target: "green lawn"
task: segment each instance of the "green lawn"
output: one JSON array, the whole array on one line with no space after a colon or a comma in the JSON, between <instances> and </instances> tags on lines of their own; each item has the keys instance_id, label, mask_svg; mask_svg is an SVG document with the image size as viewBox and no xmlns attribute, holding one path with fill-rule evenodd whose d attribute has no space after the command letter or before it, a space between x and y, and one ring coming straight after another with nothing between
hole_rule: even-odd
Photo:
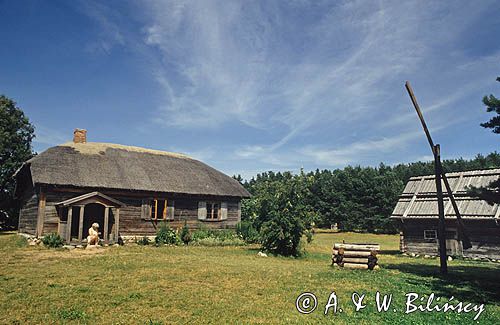
<instances>
[{"instance_id":1,"label":"green lawn","mask_svg":"<svg viewBox=\"0 0 500 325\"><path fill-rule=\"evenodd\" d=\"M454 300L485 304L485 310L478 319L480 323L500 324L500 264L486 262L452 261L449 266L450 276L446 279L438 277L438 260L406 257L397 254L399 236L345 233L316 235L312 244L307 247L308 255L304 258L258 257L256 247L152 247L132 246L103 248L96 251L72 250L50 250L38 247L25 247L16 234L0 234L0 323L97 323L101 324L236 323L267 323L406 324L471 323L475 313L413 313L405 315L405 293L414 292L424 296L433 292L445 301L453 295ZM351 242L376 242L381 244L382 252L379 256L381 270L373 271L340 269L330 267L331 244L342 241ZM302 315L296 310L295 299L305 290L317 295L318 307L312 314ZM377 291L394 294L390 311L378 313L375 309L374 295ZM324 307L332 290L336 292L342 313L323 315ZM350 298L353 292L366 295L366 308L356 313Z\"/></svg>"}]
</instances>

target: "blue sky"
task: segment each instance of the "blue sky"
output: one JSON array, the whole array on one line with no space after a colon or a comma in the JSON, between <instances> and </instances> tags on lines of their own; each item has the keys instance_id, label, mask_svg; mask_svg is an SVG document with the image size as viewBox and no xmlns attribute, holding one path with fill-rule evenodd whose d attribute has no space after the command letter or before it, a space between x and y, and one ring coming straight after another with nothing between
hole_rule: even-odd
<instances>
[{"instance_id":1,"label":"blue sky","mask_svg":"<svg viewBox=\"0 0 500 325\"><path fill-rule=\"evenodd\" d=\"M382 162L389 164L431 159L430 150L404 88L404 81L410 80L436 142L441 144L444 158L470 158L477 154L499 150L499 137L478 125L490 118L481 102L482 95L493 93L500 96L500 84L494 80L500 73L500 1L177 1L0 1L0 92L14 99L36 126L34 148L38 151L71 140L73 128L87 128L89 141L120 143L189 154L231 175L240 173L246 178L266 170L332 169L352 165L375 166Z\"/></svg>"}]
</instances>

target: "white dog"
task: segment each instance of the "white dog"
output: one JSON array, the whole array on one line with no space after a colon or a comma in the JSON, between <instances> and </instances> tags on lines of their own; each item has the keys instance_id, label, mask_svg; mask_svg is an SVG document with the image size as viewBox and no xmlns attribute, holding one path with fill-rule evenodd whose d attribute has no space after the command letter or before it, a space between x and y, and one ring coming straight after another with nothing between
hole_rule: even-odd
<instances>
[{"instance_id":1,"label":"white dog","mask_svg":"<svg viewBox=\"0 0 500 325\"><path fill-rule=\"evenodd\" d=\"M90 245L97 245L99 242L99 231L98 233L99 224L97 223L93 223L91 227L88 231L89 232L89 236L87 238L87 244Z\"/></svg>"}]
</instances>

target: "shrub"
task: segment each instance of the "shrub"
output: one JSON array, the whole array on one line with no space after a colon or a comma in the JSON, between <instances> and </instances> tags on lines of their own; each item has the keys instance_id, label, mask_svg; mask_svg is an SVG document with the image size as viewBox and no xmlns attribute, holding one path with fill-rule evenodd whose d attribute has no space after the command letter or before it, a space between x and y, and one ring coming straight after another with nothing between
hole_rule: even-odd
<instances>
[{"instance_id":1,"label":"shrub","mask_svg":"<svg viewBox=\"0 0 500 325\"><path fill-rule=\"evenodd\" d=\"M165 223L164 222L158 230L155 238L155 242L157 246L167 244L175 245L181 242L176 232Z\"/></svg>"},{"instance_id":2,"label":"shrub","mask_svg":"<svg viewBox=\"0 0 500 325\"><path fill-rule=\"evenodd\" d=\"M246 242L249 243L255 243L259 242L259 234L255 227L254 227L252 222L246 220L237 224L236 232L239 236L241 238Z\"/></svg>"},{"instance_id":3,"label":"shrub","mask_svg":"<svg viewBox=\"0 0 500 325\"><path fill-rule=\"evenodd\" d=\"M311 243L313 240L314 231L312 230L309 230L305 231L305 232L307 243Z\"/></svg>"},{"instance_id":4,"label":"shrub","mask_svg":"<svg viewBox=\"0 0 500 325\"><path fill-rule=\"evenodd\" d=\"M137 240L136 239L136 243L139 245L141 245L145 246L150 244L149 240L147 236L145 236Z\"/></svg>"},{"instance_id":5,"label":"shrub","mask_svg":"<svg viewBox=\"0 0 500 325\"><path fill-rule=\"evenodd\" d=\"M224 240L219 238L213 237L206 237L195 242L194 241L195 245L206 246L241 246L246 245L245 241L241 239L236 237L232 239L226 239Z\"/></svg>"},{"instance_id":6,"label":"shrub","mask_svg":"<svg viewBox=\"0 0 500 325\"><path fill-rule=\"evenodd\" d=\"M185 245L188 245L189 243L192 239L192 237L190 233L189 229L187 225L187 222L185 221L184 225L181 231L180 236L181 240L183 241Z\"/></svg>"},{"instance_id":7,"label":"shrub","mask_svg":"<svg viewBox=\"0 0 500 325\"><path fill-rule=\"evenodd\" d=\"M192 240L194 241L198 241L202 239L210 237L212 231L206 227L202 224L200 224L198 229L193 232L192 235Z\"/></svg>"},{"instance_id":8,"label":"shrub","mask_svg":"<svg viewBox=\"0 0 500 325\"><path fill-rule=\"evenodd\" d=\"M52 233L48 235L47 235L42 238L42 242L46 247L51 248L58 248L63 246L64 242L63 238L58 234L56 233Z\"/></svg>"},{"instance_id":9,"label":"shrub","mask_svg":"<svg viewBox=\"0 0 500 325\"><path fill-rule=\"evenodd\" d=\"M277 184L276 193L268 196L262 204L269 207L265 218L260 230L262 248L275 254L286 256L298 256L302 255L302 251L299 246L301 238L310 229L315 216L313 209L307 202L311 195L309 188L311 182L311 178L307 176L301 170L301 174L292 179Z\"/></svg>"},{"instance_id":10,"label":"shrub","mask_svg":"<svg viewBox=\"0 0 500 325\"><path fill-rule=\"evenodd\" d=\"M211 246L236 246L243 245L246 243L232 230L215 230L209 229L203 226L199 226L201 227L192 234L192 239L193 243L200 245Z\"/></svg>"}]
</instances>

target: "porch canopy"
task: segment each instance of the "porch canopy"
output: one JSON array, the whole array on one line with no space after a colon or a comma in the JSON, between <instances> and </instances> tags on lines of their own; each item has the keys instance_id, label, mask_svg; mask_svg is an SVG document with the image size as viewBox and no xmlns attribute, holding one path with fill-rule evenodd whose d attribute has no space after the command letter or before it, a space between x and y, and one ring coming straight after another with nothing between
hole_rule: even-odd
<instances>
[{"instance_id":1,"label":"porch canopy","mask_svg":"<svg viewBox=\"0 0 500 325\"><path fill-rule=\"evenodd\" d=\"M68 209L66 232L64 236L67 242L71 242L71 233L73 218L73 207L79 207L79 217L78 240L80 243L83 239L83 227L85 211L85 206L89 204L99 204L104 206L104 223L103 227L104 229L103 238L106 244L109 242L109 235L108 231L109 225L109 212L112 208L115 222L113 231L114 231L113 237L118 240L119 232L118 233L119 225L119 215L120 207L126 205L120 201L110 197L102 193L95 191L72 198L56 203L56 206L61 207L67 207Z\"/></svg>"}]
</instances>

